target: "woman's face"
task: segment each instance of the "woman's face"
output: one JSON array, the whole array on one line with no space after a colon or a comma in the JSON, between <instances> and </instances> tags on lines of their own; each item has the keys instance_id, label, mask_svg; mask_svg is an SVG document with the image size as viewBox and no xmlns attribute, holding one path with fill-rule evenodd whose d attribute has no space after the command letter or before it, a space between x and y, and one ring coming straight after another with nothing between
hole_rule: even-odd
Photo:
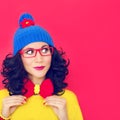
<instances>
[{"instance_id":1,"label":"woman's face","mask_svg":"<svg viewBox=\"0 0 120 120\"><path fill-rule=\"evenodd\" d=\"M40 51L37 51L36 56L32 57L26 57L22 55L21 56L22 61L25 69L28 73L28 77L31 78L35 78L39 79L37 78L44 80L47 72L48 72L49 69L51 64L51 55L47 56L40 56L42 55L38 52ZM28 55L31 54L32 54L31 48L37 49L41 48L48 47L48 44L44 42L36 42L29 44L22 49L22 51L24 51L25 54L25 49ZM45 52L44 50L46 49L43 49L43 55Z\"/></svg>"}]
</instances>

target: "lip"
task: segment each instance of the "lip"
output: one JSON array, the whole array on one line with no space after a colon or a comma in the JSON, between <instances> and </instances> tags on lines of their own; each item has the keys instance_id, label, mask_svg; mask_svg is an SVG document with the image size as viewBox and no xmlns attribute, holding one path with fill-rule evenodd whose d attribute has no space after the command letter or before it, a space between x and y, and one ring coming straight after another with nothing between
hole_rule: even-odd
<instances>
[{"instance_id":1,"label":"lip","mask_svg":"<svg viewBox=\"0 0 120 120\"><path fill-rule=\"evenodd\" d=\"M34 68L34 69L38 70L42 70L46 67L44 66L37 66L35 67Z\"/></svg>"}]
</instances>

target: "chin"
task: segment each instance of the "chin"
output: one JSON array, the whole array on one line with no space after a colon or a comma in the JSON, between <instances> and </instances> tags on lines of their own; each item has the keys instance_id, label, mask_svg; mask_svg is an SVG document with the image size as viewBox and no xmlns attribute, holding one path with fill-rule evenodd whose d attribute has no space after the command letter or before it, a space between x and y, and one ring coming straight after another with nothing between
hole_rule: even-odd
<instances>
[{"instance_id":1,"label":"chin","mask_svg":"<svg viewBox=\"0 0 120 120\"><path fill-rule=\"evenodd\" d=\"M45 78L45 75L33 75L34 77L39 78Z\"/></svg>"}]
</instances>

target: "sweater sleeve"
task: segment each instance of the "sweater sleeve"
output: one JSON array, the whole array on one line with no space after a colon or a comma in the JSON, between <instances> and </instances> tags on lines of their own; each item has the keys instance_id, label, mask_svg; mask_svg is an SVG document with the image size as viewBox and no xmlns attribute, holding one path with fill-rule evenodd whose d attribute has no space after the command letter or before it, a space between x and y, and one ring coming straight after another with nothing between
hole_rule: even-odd
<instances>
[{"instance_id":1,"label":"sweater sleeve","mask_svg":"<svg viewBox=\"0 0 120 120\"><path fill-rule=\"evenodd\" d=\"M68 117L68 120L83 120L83 118L80 106L78 102L77 96L71 91L68 91L67 89L65 96L65 97L67 101Z\"/></svg>"}]
</instances>

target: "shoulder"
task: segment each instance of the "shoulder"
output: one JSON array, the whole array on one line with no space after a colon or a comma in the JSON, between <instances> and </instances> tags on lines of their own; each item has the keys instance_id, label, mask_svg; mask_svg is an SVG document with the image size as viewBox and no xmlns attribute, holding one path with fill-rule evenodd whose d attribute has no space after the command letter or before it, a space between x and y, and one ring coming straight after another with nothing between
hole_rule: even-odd
<instances>
[{"instance_id":1,"label":"shoulder","mask_svg":"<svg viewBox=\"0 0 120 120\"><path fill-rule=\"evenodd\" d=\"M2 93L9 93L7 89L1 89L0 91L0 95Z\"/></svg>"},{"instance_id":2,"label":"shoulder","mask_svg":"<svg viewBox=\"0 0 120 120\"><path fill-rule=\"evenodd\" d=\"M72 101L77 100L77 96L76 95L73 91L66 89L65 90L65 91L63 95L61 96L68 100L72 100L70 101L74 100Z\"/></svg>"},{"instance_id":3,"label":"shoulder","mask_svg":"<svg viewBox=\"0 0 120 120\"><path fill-rule=\"evenodd\" d=\"M76 95L73 91L66 89L65 90L63 96L76 96Z\"/></svg>"},{"instance_id":4,"label":"shoulder","mask_svg":"<svg viewBox=\"0 0 120 120\"><path fill-rule=\"evenodd\" d=\"M5 97L9 96L9 93L7 89L1 89L0 92L0 99Z\"/></svg>"},{"instance_id":5,"label":"shoulder","mask_svg":"<svg viewBox=\"0 0 120 120\"><path fill-rule=\"evenodd\" d=\"M83 118L80 105L76 95L73 91L66 89L68 90L65 90L64 94L61 96L65 98L67 103L68 115L69 119L74 120L83 120Z\"/></svg>"}]
</instances>

